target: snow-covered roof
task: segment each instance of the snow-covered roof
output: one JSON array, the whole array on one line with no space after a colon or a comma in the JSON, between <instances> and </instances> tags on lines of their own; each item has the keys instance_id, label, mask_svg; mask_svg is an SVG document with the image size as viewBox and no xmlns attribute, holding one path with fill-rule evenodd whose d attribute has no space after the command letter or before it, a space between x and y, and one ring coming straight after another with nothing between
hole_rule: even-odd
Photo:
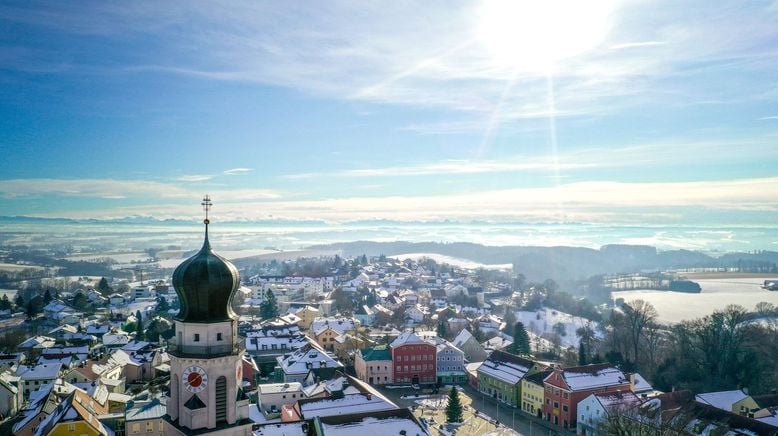
<instances>
[{"instance_id":1,"label":"snow-covered roof","mask_svg":"<svg viewBox=\"0 0 778 436\"><path fill-rule=\"evenodd\" d=\"M54 338L43 336L36 336L26 340L17 346L18 349L33 348L37 349L44 348L49 348L54 346L56 342Z\"/></svg>"},{"instance_id":2,"label":"snow-covered roof","mask_svg":"<svg viewBox=\"0 0 778 436\"><path fill-rule=\"evenodd\" d=\"M481 344L485 350L501 350L506 348L514 342L512 340L502 335L498 335L488 340Z\"/></svg>"},{"instance_id":3,"label":"snow-covered roof","mask_svg":"<svg viewBox=\"0 0 778 436\"><path fill-rule=\"evenodd\" d=\"M600 387L624 384L629 382L623 372L617 368L609 366L606 364L590 365L575 367L564 369L561 373L564 380L572 391L591 389ZM552 373L546 379L555 375Z\"/></svg>"},{"instance_id":4,"label":"snow-covered roof","mask_svg":"<svg viewBox=\"0 0 778 436\"><path fill-rule=\"evenodd\" d=\"M381 435L395 435L422 436L429 435L413 416L408 409L401 409L382 412L365 413L346 417L334 417L322 418L320 421L322 433L327 436L363 436L368 434Z\"/></svg>"},{"instance_id":5,"label":"snow-covered roof","mask_svg":"<svg viewBox=\"0 0 778 436\"><path fill-rule=\"evenodd\" d=\"M533 366L535 362L521 357L499 351L494 351L482 364L478 369L478 372L491 376L512 385L517 384Z\"/></svg>"},{"instance_id":6,"label":"snow-covered roof","mask_svg":"<svg viewBox=\"0 0 778 436\"><path fill-rule=\"evenodd\" d=\"M328 355L323 349L313 343L308 343L307 345L296 351L284 357L280 356L277 359L282 370L287 374L307 374L311 369L330 368L343 368L342 364Z\"/></svg>"},{"instance_id":7,"label":"snow-covered roof","mask_svg":"<svg viewBox=\"0 0 778 436\"><path fill-rule=\"evenodd\" d=\"M648 381L638 373L633 373L632 377L634 381L632 387L632 392L637 393L651 392L655 389L648 383Z\"/></svg>"},{"instance_id":8,"label":"snow-covered roof","mask_svg":"<svg viewBox=\"0 0 778 436\"><path fill-rule=\"evenodd\" d=\"M137 401L129 408L127 408L126 415L126 421L135 421L155 419L161 419L166 413L166 404L162 403L159 399L155 398L149 401Z\"/></svg>"},{"instance_id":9,"label":"snow-covered roof","mask_svg":"<svg viewBox=\"0 0 778 436\"><path fill-rule=\"evenodd\" d=\"M393 348L404 345L411 344L428 344L412 331L406 331L401 333L398 337L391 342L390 346Z\"/></svg>"},{"instance_id":10,"label":"snow-covered roof","mask_svg":"<svg viewBox=\"0 0 778 436\"><path fill-rule=\"evenodd\" d=\"M51 364L44 364L32 366L20 365L17 369L17 375L23 380L47 380L56 379L63 366L61 363L53 363Z\"/></svg>"},{"instance_id":11,"label":"snow-covered roof","mask_svg":"<svg viewBox=\"0 0 778 436\"><path fill-rule=\"evenodd\" d=\"M347 331L356 329L358 325L356 320L352 318L339 317L331 318L326 318L316 317L312 323L310 328L317 336L329 328L335 331L339 334L343 334Z\"/></svg>"},{"instance_id":12,"label":"snow-covered roof","mask_svg":"<svg viewBox=\"0 0 778 436\"><path fill-rule=\"evenodd\" d=\"M730 412L732 411L732 405L748 396L741 390L732 390L730 391L723 391L697 394L695 397L695 401L705 404Z\"/></svg>"},{"instance_id":13,"label":"snow-covered roof","mask_svg":"<svg viewBox=\"0 0 778 436\"><path fill-rule=\"evenodd\" d=\"M462 329L459 333L454 339L452 342L455 346L460 347L462 347L469 339L473 337L471 333L466 329Z\"/></svg>"},{"instance_id":14,"label":"snow-covered roof","mask_svg":"<svg viewBox=\"0 0 778 436\"><path fill-rule=\"evenodd\" d=\"M641 401L634 393L627 391L623 392L597 393L593 394L599 403L606 409L616 407L627 407L631 405L637 404Z\"/></svg>"},{"instance_id":15,"label":"snow-covered roof","mask_svg":"<svg viewBox=\"0 0 778 436\"><path fill-rule=\"evenodd\" d=\"M297 382L291 383L278 383L262 384L257 386L260 395L265 394L270 394L290 392L302 392L302 384Z\"/></svg>"},{"instance_id":16,"label":"snow-covered roof","mask_svg":"<svg viewBox=\"0 0 778 436\"><path fill-rule=\"evenodd\" d=\"M352 414L353 413L362 413L396 409L396 405L393 404L380 397L370 394L356 393L354 394L345 395L341 398L325 398L307 399L299 401L301 413L305 419L310 419L316 417L321 417Z\"/></svg>"},{"instance_id":17,"label":"snow-covered roof","mask_svg":"<svg viewBox=\"0 0 778 436\"><path fill-rule=\"evenodd\" d=\"M53 384L48 384L43 386L36 391L31 392L28 405L22 412L23 418L13 426L13 432L18 432L21 428L25 426L42 411L47 412L51 412L56 406L56 396L51 395Z\"/></svg>"},{"instance_id":18,"label":"snow-covered roof","mask_svg":"<svg viewBox=\"0 0 778 436\"><path fill-rule=\"evenodd\" d=\"M270 423L262 425L253 430L253 436L305 436L308 434L307 427L307 423L303 422L292 422L290 423Z\"/></svg>"}]
</instances>

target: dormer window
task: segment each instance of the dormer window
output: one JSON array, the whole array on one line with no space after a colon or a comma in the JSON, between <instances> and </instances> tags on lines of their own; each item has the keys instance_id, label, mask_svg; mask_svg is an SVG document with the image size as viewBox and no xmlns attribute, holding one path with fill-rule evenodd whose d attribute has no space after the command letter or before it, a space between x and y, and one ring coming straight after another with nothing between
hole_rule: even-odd
<instances>
[{"instance_id":1,"label":"dormer window","mask_svg":"<svg viewBox=\"0 0 778 436\"><path fill-rule=\"evenodd\" d=\"M200 341L200 337L199 333L195 333L194 336L194 342L198 342Z\"/></svg>"},{"instance_id":2,"label":"dormer window","mask_svg":"<svg viewBox=\"0 0 778 436\"><path fill-rule=\"evenodd\" d=\"M217 338L216 336L217 341L222 341L222 333L217 333Z\"/></svg>"}]
</instances>

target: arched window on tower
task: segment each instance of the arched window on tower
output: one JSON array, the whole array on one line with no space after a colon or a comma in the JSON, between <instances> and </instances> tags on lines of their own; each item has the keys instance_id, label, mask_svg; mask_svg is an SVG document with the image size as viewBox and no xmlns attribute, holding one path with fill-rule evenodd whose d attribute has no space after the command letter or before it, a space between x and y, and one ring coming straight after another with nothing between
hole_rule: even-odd
<instances>
[{"instance_id":1,"label":"arched window on tower","mask_svg":"<svg viewBox=\"0 0 778 436\"><path fill-rule=\"evenodd\" d=\"M225 376L221 376L217 378L215 385L215 414L217 424L226 422L227 418L227 381Z\"/></svg>"}]
</instances>

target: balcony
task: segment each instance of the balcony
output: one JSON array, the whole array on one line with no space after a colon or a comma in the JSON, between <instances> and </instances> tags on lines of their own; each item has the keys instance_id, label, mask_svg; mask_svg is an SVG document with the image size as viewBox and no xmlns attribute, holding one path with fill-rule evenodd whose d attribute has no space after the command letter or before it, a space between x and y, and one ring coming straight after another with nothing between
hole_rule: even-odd
<instances>
[{"instance_id":1,"label":"balcony","mask_svg":"<svg viewBox=\"0 0 778 436\"><path fill-rule=\"evenodd\" d=\"M181 345L172 340L167 342L167 352L177 357L190 358L208 358L225 356L230 355L235 355L245 351L245 344L241 341L236 341L232 343L205 346L195 345Z\"/></svg>"}]
</instances>

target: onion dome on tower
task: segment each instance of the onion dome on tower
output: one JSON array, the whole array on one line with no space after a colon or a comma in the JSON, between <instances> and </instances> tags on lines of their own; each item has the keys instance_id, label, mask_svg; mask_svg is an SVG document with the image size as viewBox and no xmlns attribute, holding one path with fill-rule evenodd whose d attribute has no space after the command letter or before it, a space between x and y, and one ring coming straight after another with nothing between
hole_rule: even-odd
<instances>
[{"instance_id":1,"label":"onion dome on tower","mask_svg":"<svg viewBox=\"0 0 778 436\"><path fill-rule=\"evenodd\" d=\"M213 322L222 322L238 318L231 306L233 297L240 284L240 279L238 270L231 262L213 252L208 239L208 212L212 204L208 195L204 197L202 204L206 213L205 223L205 236L203 245L199 252L179 265L174 271L172 282L180 302L180 310L175 319L184 322L206 323Z\"/></svg>"}]
</instances>

